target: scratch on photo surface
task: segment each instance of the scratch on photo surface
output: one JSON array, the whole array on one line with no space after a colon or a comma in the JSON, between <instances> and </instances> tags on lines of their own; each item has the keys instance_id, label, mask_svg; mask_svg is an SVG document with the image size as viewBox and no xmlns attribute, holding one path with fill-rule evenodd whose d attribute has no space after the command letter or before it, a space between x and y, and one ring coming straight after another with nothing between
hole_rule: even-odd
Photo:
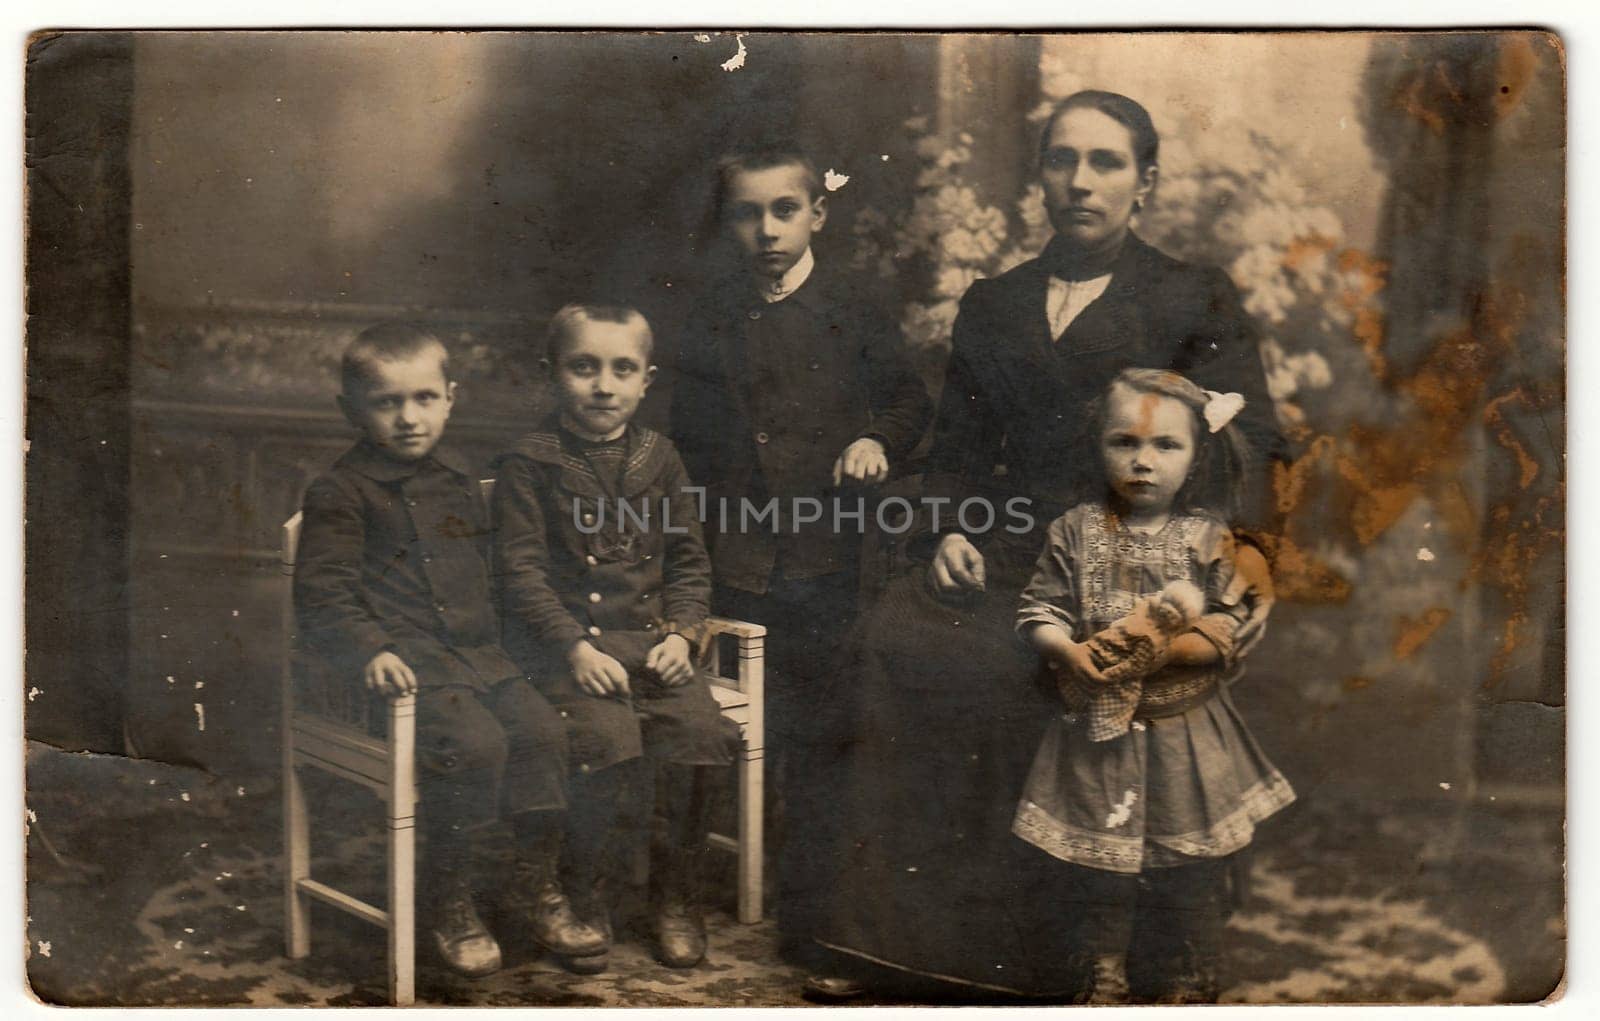
<instances>
[{"instance_id":1,"label":"scratch on photo surface","mask_svg":"<svg viewBox=\"0 0 1600 1021\"><path fill-rule=\"evenodd\" d=\"M748 52L743 40L743 35L736 35L737 51L730 59L721 64L722 69L729 72L739 70L745 66Z\"/></svg>"},{"instance_id":2,"label":"scratch on photo surface","mask_svg":"<svg viewBox=\"0 0 1600 1021\"><path fill-rule=\"evenodd\" d=\"M1121 802L1113 807L1106 819L1105 825L1109 829L1119 828L1127 823L1131 817L1132 809L1138 798L1138 792L1133 789L1127 789Z\"/></svg>"}]
</instances>

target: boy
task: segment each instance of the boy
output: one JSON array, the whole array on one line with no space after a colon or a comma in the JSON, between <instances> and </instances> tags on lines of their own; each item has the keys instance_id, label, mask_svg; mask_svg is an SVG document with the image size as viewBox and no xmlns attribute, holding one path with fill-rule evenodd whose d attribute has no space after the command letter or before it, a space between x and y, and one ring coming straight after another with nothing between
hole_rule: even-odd
<instances>
[{"instance_id":1,"label":"boy","mask_svg":"<svg viewBox=\"0 0 1600 1021\"><path fill-rule=\"evenodd\" d=\"M829 886L824 828L831 814L829 730L824 714L833 682L829 652L837 648L856 613L862 524L855 514L862 493L840 488L878 483L914 449L932 416L932 403L904 351L894 321L857 293L846 275L818 264L810 243L827 219L826 199L816 167L798 150L769 148L728 156L718 164L716 215L738 256L738 267L704 294L687 321L677 364L670 429L694 481L707 488L707 507L728 508L729 527L712 535L715 612L768 626L768 732L776 758L775 783L784 823L778 861L778 922L787 950L805 953L812 927L807 913ZM778 522L748 526L739 515L746 503L760 509L776 497ZM824 512L812 522L795 509L806 498L820 502Z\"/></svg>"},{"instance_id":2,"label":"boy","mask_svg":"<svg viewBox=\"0 0 1600 1021\"><path fill-rule=\"evenodd\" d=\"M641 314L626 307L570 305L557 312L549 328L547 359L560 410L499 459L493 506L507 648L567 721L574 767L568 841L561 870L581 917L610 937L605 881L629 834L617 811L646 783L641 755L657 766L658 812L667 819L667 841L652 847L651 903L657 955L669 967L690 968L704 958L706 939L698 901L713 769L731 763L739 738L692 665L691 654L708 612L710 567L696 515L697 503L678 455L665 437L630 422L655 374L652 332ZM604 966L603 957L568 962L575 971L590 972Z\"/></svg>"},{"instance_id":3,"label":"boy","mask_svg":"<svg viewBox=\"0 0 1600 1021\"><path fill-rule=\"evenodd\" d=\"M382 697L417 696L417 767L425 838L421 917L447 966L470 977L491 973L501 966L501 950L475 911L471 874L473 834L503 817L511 823L519 851L518 884L533 906L526 925L536 939L560 955L594 954L603 948L601 934L578 923L555 881L567 748L562 720L501 648L488 567L488 534L477 482L451 453L438 446L457 395L443 344L429 331L407 324L382 324L362 332L343 353L340 408L363 438L307 490L294 594L307 664L363 680L367 690Z\"/></svg>"}]
</instances>

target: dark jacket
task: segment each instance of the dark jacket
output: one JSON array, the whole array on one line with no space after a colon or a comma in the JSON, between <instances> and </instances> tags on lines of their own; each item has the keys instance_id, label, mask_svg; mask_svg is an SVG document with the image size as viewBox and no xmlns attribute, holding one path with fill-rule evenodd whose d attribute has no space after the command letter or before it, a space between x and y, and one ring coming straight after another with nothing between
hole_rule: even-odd
<instances>
[{"instance_id":1,"label":"dark jacket","mask_svg":"<svg viewBox=\"0 0 1600 1021\"><path fill-rule=\"evenodd\" d=\"M670 430L693 480L708 489L708 521L720 521L718 500L729 500L729 521L737 521L741 498L763 505L772 496L780 499L777 525L712 530L710 537L717 581L746 591L764 592L775 565L794 580L854 569L860 544L860 531L853 525L837 531L832 520L833 464L851 443L868 435L882 442L892 467L903 461L917 445L932 415L932 402L909 361L898 327L879 305L861 296L846 277L818 265L803 285L784 301L767 304L744 276L714 286L690 314L677 352ZM796 496L824 501L823 519L794 533L789 514ZM846 493L850 509L860 493Z\"/></svg>"},{"instance_id":2,"label":"dark jacket","mask_svg":"<svg viewBox=\"0 0 1600 1021\"><path fill-rule=\"evenodd\" d=\"M389 458L363 441L341 457L305 494L293 595L301 632L301 646L310 659L353 679L378 652L392 650L413 670L422 686L460 684L483 690L520 672L499 644L499 623L492 601L487 520L478 484L459 459L443 448L410 465Z\"/></svg>"},{"instance_id":3,"label":"dark jacket","mask_svg":"<svg viewBox=\"0 0 1600 1021\"><path fill-rule=\"evenodd\" d=\"M684 468L670 441L652 430L630 424L626 433L628 454L619 490L613 494L552 418L496 460L497 479L492 508L506 648L530 674L565 668L565 652L583 638L631 668L641 664L644 652L670 632L684 633L694 645L709 609L710 565L697 517L699 508ZM618 497L627 500L634 514L619 514Z\"/></svg>"},{"instance_id":4,"label":"dark jacket","mask_svg":"<svg viewBox=\"0 0 1600 1021\"><path fill-rule=\"evenodd\" d=\"M1041 260L1032 260L994 279L974 282L962 299L928 461L926 491L957 501L980 493L1000 502L1017 495L1031 499L1038 537L1027 540L1036 550L1048 522L1078 502L1103 496L1103 469L1093 453L1090 406L1122 369L1132 367L1171 369L1212 391L1241 393L1247 402L1237 421L1257 456L1255 517L1262 517L1271 461L1281 454L1282 442L1259 353L1259 337L1231 281L1222 270L1179 262L1130 235L1114 265L1112 279L1103 295L1084 309L1057 341L1050 337L1047 316L1048 271ZM940 525L953 528L953 514L946 510Z\"/></svg>"}]
</instances>

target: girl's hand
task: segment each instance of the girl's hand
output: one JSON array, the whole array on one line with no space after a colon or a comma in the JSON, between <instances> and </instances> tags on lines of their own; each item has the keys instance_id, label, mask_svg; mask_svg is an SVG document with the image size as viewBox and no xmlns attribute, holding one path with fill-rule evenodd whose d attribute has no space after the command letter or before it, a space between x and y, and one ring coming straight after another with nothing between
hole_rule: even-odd
<instances>
[{"instance_id":1,"label":"girl's hand","mask_svg":"<svg viewBox=\"0 0 1600 1021\"><path fill-rule=\"evenodd\" d=\"M1230 607L1244 605L1248 607L1249 615L1235 635L1235 658L1244 658L1265 636L1267 621L1275 601L1275 592L1269 568L1262 553L1252 545L1241 543L1236 548L1234 557L1235 571L1233 578L1222 597L1223 605Z\"/></svg>"},{"instance_id":2,"label":"girl's hand","mask_svg":"<svg viewBox=\"0 0 1600 1021\"><path fill-rule=\"evenodd\" d=\"M1057 672L1067 674L1087 683L1098 684L1110 683L1093 661L1087 643L1070 642L1060 655L1051 661Z\"/></svg>"},{"instance_id":3,"label":"girl's hand","mask_svg":"<svg viewBox=\"0 0 1600 1021\"><path fill-rule=\"evenodd\" d=\"M616 659L602 652L585 640L575 644L568 654L568 659L578 686L587 694L596 697L628 696L631 692L626 670Z\"/></svg>"},{"instance_id":4,"label":"girl's hand","mask_svg":"<svg viewBox=\"0 0 1600 1021\"><path fill-rule=\"evenodd\" d=\"M930 569L930 579L936 591L946 595L965 591L983 591L985 587L985 569L983 556L964 535L953 533L942 537Z\"/></svg>"},{"instance_id":5,"label":"girl's hand","mask_svg":"<svg viewBox=\"0 0 1600 1021\"><path fill-rule=\"evenodd\" d=\"M645 664L646 668L656 673L667 686L674 687L687 683L695 676L690 655L690 646L686 638L678 634L671 634L649 651Z\"/></svg>"}]
</instances>

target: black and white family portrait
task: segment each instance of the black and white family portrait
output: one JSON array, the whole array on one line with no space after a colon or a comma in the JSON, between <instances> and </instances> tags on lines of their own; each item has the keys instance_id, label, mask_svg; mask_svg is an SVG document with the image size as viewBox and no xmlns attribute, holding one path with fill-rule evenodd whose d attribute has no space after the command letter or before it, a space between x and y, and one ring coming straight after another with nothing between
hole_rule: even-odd
<instances>
[{"instance_id":1,"label":"black and white family portrait","mask_svg":"<svg viewBox=\"0 0 1600 1021\"><path fill-rule=\"evenodd\" d=\"M34 34L26 58L26 980L43 1002L80 1006L627 1006L1530 1003L1556 996L1566 968L1566 52L1554 32L63 31Z\"/></svg>"}]
</instances>

